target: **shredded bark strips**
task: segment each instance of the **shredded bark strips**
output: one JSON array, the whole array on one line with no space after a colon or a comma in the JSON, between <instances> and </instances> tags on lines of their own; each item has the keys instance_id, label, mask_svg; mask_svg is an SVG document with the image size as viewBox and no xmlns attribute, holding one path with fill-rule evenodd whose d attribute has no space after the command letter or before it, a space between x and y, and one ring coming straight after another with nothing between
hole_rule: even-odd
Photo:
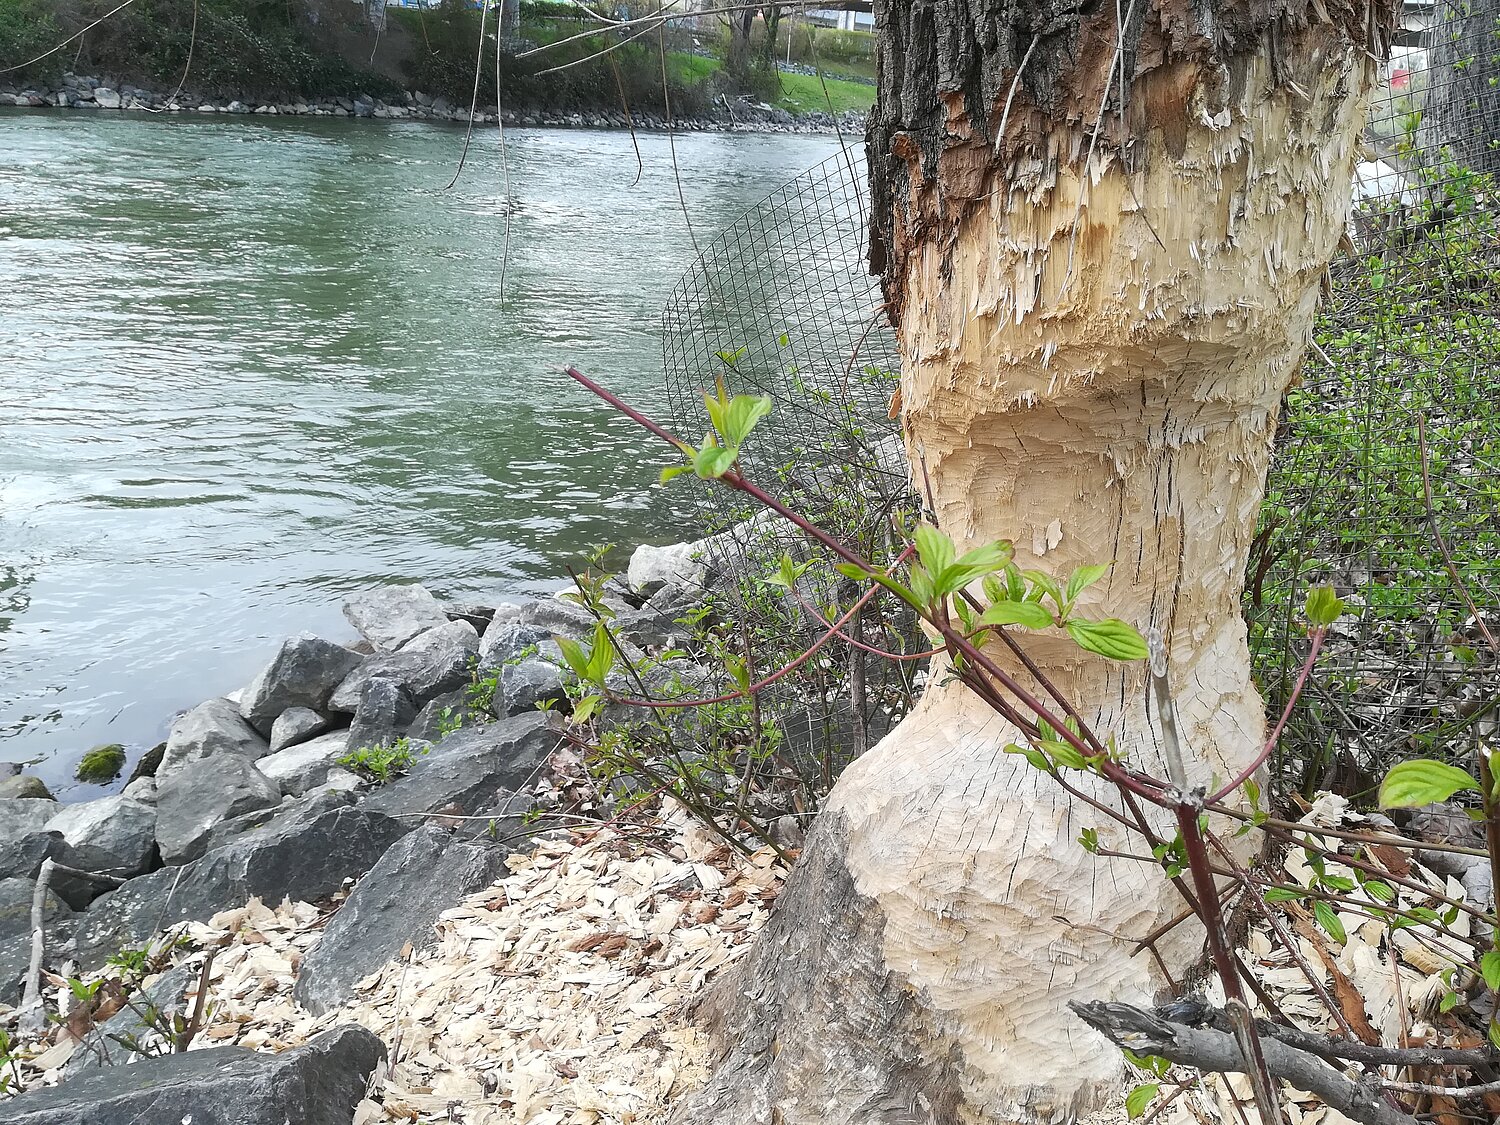
<instances>
[{"instance_id":1,"label":"shredded bark strips","mask_svg":"<svg viewBox=\"0 0 1500 1125\"><path fill-rule=\"evenodd\" d=\"M870 118L866 146L872 192L870 266L883 280L892 321L899 325L906 295L905 256L918 244L952 237L969 208L993 191L1046 189L1061 163L1077 167L1088 155L1109 152L1128 162L1137 158L1135 142L1152 130L1161 130L1173 157L1184 155L1189 114L1221 112L1246 80L1246 60L1262 54L1270 58L1274 82L1298 84L1290 60L1307 53L1304 39L1350 44L1380 59L1388 55L1396 8L1386 0L1369 3L1310 0L1258 3L1149 0L1072 7L1021 0L921 0L883 4L879 16L879 101Z\"/></svg>"}]
</instances>

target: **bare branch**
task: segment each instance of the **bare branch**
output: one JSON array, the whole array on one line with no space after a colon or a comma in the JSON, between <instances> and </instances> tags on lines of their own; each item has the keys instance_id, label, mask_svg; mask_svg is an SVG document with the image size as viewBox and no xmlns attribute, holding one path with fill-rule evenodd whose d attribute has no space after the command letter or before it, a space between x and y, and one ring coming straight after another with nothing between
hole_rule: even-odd
<instances>
[{"instance_id":1,"label":"bare branch","mask_svg":"<svg viewBox=\"0 0 1500 1125\"><path fill-rule=\"evenodd\" d=\"M1233 1035L1210 1028L1198 1028L1166 1020L1130 1004L1069 1001L1069 1007L1090 1026L1120 1046L1139 1054L1155 1055L1209 1073L1248 1073L1250 1067ZM1272 1076L1317 1095L1329 1106L1363 1125L1414 1125L1415 1119L1387 1103L1376 1080L1352 1081L1325 1060L1273 1037L1260 1040L1266 1065Z\"/></svg>"}]
</instances>

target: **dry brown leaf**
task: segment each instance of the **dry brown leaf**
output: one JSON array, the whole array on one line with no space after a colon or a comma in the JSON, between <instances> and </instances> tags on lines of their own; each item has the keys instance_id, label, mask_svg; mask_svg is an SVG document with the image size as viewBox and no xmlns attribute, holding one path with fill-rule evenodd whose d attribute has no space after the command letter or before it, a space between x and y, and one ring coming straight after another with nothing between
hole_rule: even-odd
<instances>
[{"instance_id":1,"label":"dry brown leaf","mask_svg":"<svg viewBox=\"0 0 1500 1125\"><path fill-rule=\"evenodd\" d=\"M1287 903L1287 909L1292 918L1296 932L1304 938L1317 954L1332 979L1334 999L1348 1024L1358 1038L1367 1045L1380 1045L1381 1037L1370 1024L1362 996L1339 967L1326 945L1324 936L1304 910L1295 904Z\"/></svg>"}]
</instances>

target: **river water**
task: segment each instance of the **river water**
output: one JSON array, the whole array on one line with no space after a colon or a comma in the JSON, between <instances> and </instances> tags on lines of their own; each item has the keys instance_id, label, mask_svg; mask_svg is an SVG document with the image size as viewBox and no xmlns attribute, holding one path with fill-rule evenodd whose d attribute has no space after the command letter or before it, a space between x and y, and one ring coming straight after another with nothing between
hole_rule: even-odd
<instances>
[{"instance_id":1,"label":"river water","mask_svg":"<svg viewBox=\"0 0 1500 1125\"><path fill-rule=\"evenodd\" d=\"M0 110L0 721L0 761L26 762L71 800L101 791L70 782L75 761L92 744L122 741L134 755L163 737L172 713L248 681L286 635L304 630L349 637L338 608L345 592L393 580L422 580L442 596L491 596L545 588L590 544L685 537L650 486L664 453L587 397L559 371L574 362L649 408L663 403L658 313L693 254L665 134L639 137L641 171L628 133L507 129L511 230L504 268L506 194L496 132L477 134L458 186L445 192L462 148L463 130L408 123L192 118ZM781 183L835 151L830 138L705 134L676 138L681 191L700 244Z\"/></svg>"}]
</instances>

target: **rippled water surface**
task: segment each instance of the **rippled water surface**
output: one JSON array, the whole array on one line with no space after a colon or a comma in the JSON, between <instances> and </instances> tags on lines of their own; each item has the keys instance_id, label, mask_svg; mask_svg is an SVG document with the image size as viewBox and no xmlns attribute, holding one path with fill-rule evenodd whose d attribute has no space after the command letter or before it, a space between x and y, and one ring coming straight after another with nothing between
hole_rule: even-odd
<instances>
[{"instance_id":1,"label":"rippled water surface","mask_svg":"<svg viewBox=\"0 0 1500 1125\"><path fill-rule=\"evenodd\" d=\"M337 605L346 591L393 579L420 579L445 596L541 589L586 545L675 535L670 515L648 489L663 455L627 423L602 411L558 371L575 362L649 407L662 402L658 312L694 252L677 198L666 136L641 136L641 179L629 135L603 132L507 130L512 206L510 254L501 288L505 195L495 133L478 135L459 185L447 193L463 132L409 123L169 119L0 111L0 727L0 761L26 761L61 789L87 747L118 740L137 752L161 738L172 712L247 681L285 635L306 629L347 636ZM703 135L677 138L682 188L700 242L782 182L834 151L824 138Z\"/></svg>"}]
</instances>

